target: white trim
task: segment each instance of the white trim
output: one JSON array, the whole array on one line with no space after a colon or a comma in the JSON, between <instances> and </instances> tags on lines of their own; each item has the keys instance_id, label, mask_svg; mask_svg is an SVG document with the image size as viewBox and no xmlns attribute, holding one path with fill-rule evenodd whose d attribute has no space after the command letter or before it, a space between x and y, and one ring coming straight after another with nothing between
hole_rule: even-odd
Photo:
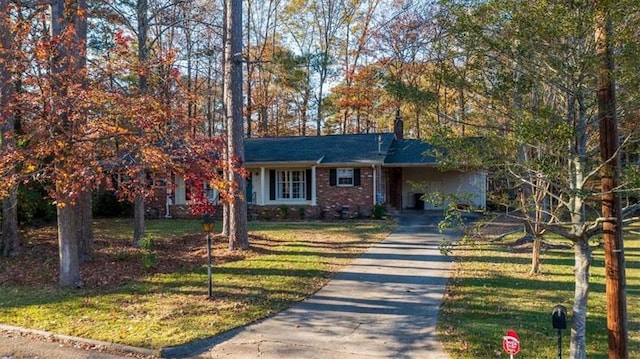
<instances>
[{"instance_id":1,"label":"white trim","mask_svg":"<svg viewBox=\"0 0 640 359\"><path fill-rule=\"evenodd\" d=\"M260 167L260 196L259 205L265 205L265 167Z\"/></svg>"},{"instance_id":2,"label":"white trim","mask_svg":"<svg viewBox=\"0 0 640 359\"><path fill-rule=\"evenodd\" d=\"M244 165L248 168L257 168L263 166L267 168L278 168L301 167L305 167L316 166L324 168L353 167L355 168L372 165L381 166L385 165L384 161L367 161L343 162L322 163L315 161L282 161L260 162L248 162ZM392 163L385 166L396 167L396 163ZM415 164L422 167L425 164ZM324 159L324 155L320 160L320 161ZM437 164L433 164L434 167Z\"/></svg>"},{"instance_id":3,"label":"white trim","mask_svg":"<svg viewBox=\"0 0 640 359\"><path fill-rule=\"evenodd\" d=\"M317 200L316 179L316 166L312 166L311 169L311 205L313 206L317 206Z\"/></svg>"},{"instance_id":4,"label":"white trim","mask_svg":"<svg viewBox=\"0 0 640 359\"><path fill-rule=\"evenodd\" d=\"M383 163L382 166L385 167L391 167L391 168L395 167L399 167L403 168L408 167L422 167L433 168L437 168L439 164L437 163Z\"/></svg>"},{"instance_id":5,"label":"white trim","mask_svg":"<svg viewBox=\"0 0 640 359\"><path fill-rule=\"evenodd\" d=\"M339 187L355 187L355 171L353 167L347 168L341 167L343 168L336 168L336 186ZM346 179L350 177L346 176L340 176L340 171L345 172L349 172L350 170L351 174L350 179L351 179L351 183L347 184L342 184L340 183L340 179L342 178Z\"/></svg>"},{"instance_id":6,"label":"white trim","mask_svg":"<svg viewBox=\"0 0 640 359\"><path fill-rule=\"evenodd\" d=\"M277 199L279 200L270 201L269 205L289 205L296 206L307 205L311 205L311 201L304 199Z\"/></svg>"},{"instance_id":7,"label":"white trim","mask_svg":"<svg viewBox=\"0 0 640 359\"><path fill-rule=\"evenodd\" d=\"M318 163L312 160L313 161L283 161L261 162L247 162L244 167L251 168L262 167L273 168L304 167L312 166Z\"/></svg>"},{"instance_id":8,"label":"white trim","mask_svg":"<svg viewBox=\"0 0 640 359\"><path fill-rule=\"evenodd\" d=\"M290 168L285 169L276 169L276 200L282 202L309 202L306 191L307 187L306 168ZM286 192L290 197L283 197L282 184L284 184L286 188ZM296 187L299 191L298 196L294 198L294 194ZM294 181L294 174L299 175L298 180ZM285 176L284 180L281 176Z\"/></svg>"}]
</instances>

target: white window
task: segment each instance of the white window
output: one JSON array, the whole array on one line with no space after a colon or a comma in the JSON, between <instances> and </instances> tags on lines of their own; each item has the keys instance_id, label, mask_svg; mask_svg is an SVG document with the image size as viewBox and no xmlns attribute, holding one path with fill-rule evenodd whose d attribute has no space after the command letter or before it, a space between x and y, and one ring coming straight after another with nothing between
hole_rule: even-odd
<instances>
[{"instance_id":1,"label":"white window","mask_svg":"<svg viewBox=\"0 0 640 359\"><path fill-rule=\"evenodd\" d=\"M291 171L277 171L277 181L276 186L278 199L306 199L306 180L305 171L301 170L293 170Z\"/></svg>"},{"instance_id":2,"label":"white window","mask_svg":"<svg viewBox=\"0 0 640 359\"><path fill-rule=\"evenodd\" d=\"M185 182L183 177L176 175L175 178L174 202L174 204L179 205L183 205L187 203L187 191Z\"/></svg>"},{"instance_id":3,"label":"white window","mask_svg":"<svg viewBox=\"0 0 640 359\"><path fill-rule=\"evenodd\" d=\"M353 168L338 168L336 172L337 180L337 186L354 186L354 172Z\"/></svg>"},{"instance_id":4,"label":"white window","mask_svg":"<svg viewBox=\"0 0 640 359\"><path fill-rule=\"evenodd\" d=\"M217 189L211 186L210 186L209 182L205 181L204 184L204 188L206 195L210 202L214 204L218 204L219 198L219 193Z\"/></svg>"}]
</instances>

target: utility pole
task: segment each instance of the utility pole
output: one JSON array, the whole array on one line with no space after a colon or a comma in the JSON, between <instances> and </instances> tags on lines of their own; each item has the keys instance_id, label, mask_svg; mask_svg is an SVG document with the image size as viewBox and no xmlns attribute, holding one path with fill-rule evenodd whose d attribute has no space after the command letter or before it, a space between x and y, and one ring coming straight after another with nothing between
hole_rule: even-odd
<instances>
[{"instance_id":1,"label":"utility pole","mask_svg":"<svg viewBox=\"0 0 640 359\"><path fill-rule=\"evenodd\" d=\"M608 337L609 359L628 359L627 341L628 337L627 320L625 261L622 233L622 213L619 195L615 190L620 171L620 165L618 149L619 143L617 127L614 70L614 61L612 47L613 24L609 16L609 12L606 0L601 0L596 3L595 24L595 37L598 62L598 72L597 85L601 159L604 164L601 170L602 207L604 248L606 281L607 323Z\"/></svg>"}]
</instances>

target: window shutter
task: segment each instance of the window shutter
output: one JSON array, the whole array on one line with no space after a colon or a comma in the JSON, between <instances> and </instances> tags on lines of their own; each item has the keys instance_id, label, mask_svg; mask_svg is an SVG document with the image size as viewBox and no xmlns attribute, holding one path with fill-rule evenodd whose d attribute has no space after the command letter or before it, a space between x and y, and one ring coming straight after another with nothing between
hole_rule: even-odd
<instances>
[{"instance_id":1,"label":"window shutter","mask_svg":"<svg viewBox=\"0 0 640 359\"><path fill-rule=\"evenodd\" d=\"M355 168L353 171L354 177L354 186L361 186L361 172L359 168Z\"/></svg>"},{"instance_id":2,"label":"window shutter","mask_svg":"<svg viewBox=\"0 0 640 359\"><path fill-rule=\"evenodd\" d=\"M306 185L306 198L307 200L311 200L312 198L312 170L310 169L306 169L305 177Z\"/></svg>"},{"instance_id":3,"label":"window shutter","mask_svg":"<svg viewBox=\"0 0 640 359\"><path fill-rule=\"evenodd\" d=\"M270 181L269 185L270 191L270 200L275 200L276 198L276 172L275 170L271 170L269 171Z\"/></svg>"},{"instance_id":4,"label":"window shutter","mask_svg":"<svg viewBox=\"0 0 640 359\"><path fill-rule=\"evenodd\" d=\"M336 186L337 182L337 170L335 169L330 169L329 178L329 185L332 186Z\"/></svg>"}]
</instances>

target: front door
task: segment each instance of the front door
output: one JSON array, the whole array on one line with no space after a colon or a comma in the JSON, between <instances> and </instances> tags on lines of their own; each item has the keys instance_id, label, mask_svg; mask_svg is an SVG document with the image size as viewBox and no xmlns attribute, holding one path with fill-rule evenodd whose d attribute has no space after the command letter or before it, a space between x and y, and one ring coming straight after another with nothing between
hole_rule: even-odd
<instances>
[{"instance_id":1,"label":"front door","mask_svg":"<svg viewBox=\"0 0 640 359\"><path fill-rule=\"evenodd\" d=\"M402 197L402 168L389 168L386 170L387 188L387 201L390 206L396 209L400 210L403 208Z\"/></svg>"},{"instance_id":2,"label":"front door","mask_svg":"<svg viewBox=\"0 0 640 359\"><path fill-rule=\"evenodd\" d=\"M253 191L252 174L250 171L247 179L246 194L246 202L249 203L255 203L255 199L253 195Z\"/></svg>"}]
</instances>

